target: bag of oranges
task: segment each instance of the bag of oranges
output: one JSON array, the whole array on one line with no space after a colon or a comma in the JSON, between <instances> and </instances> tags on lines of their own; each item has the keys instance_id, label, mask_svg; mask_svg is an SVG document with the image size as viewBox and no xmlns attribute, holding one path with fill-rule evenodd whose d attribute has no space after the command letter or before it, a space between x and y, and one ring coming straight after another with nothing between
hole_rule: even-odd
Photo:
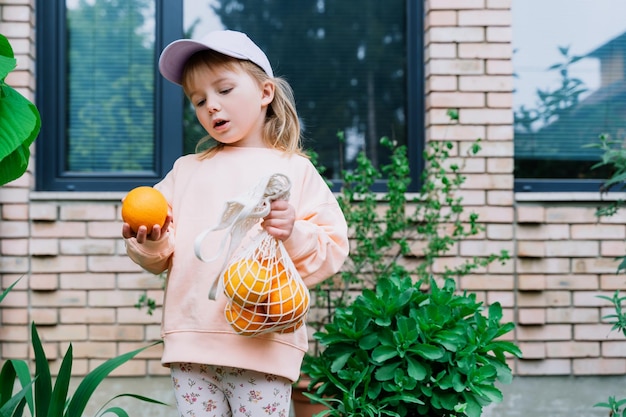
<instances>
[{"instance_id":1,"label":"bag of oranges","mask_svg":"<svg viewBox=\"0 0 626 417\"><path fill-rule=\"evenodd\" d=\"M226 237L230 239L224 264L210 291L209 298L215 299L218 293L223 293L228 299L225 311L225 318L236 332L243 335L251 336L269 332L291 333L303 325L310 303L310 293L298 273L282 242L263 231L232 255L250 229L269 213L271 200L288 199L290 184L289 179L281 174L275 174L260 183L257 187L248 194L234 201L228 202L219 225L200 234L196 239L195 248L197 257L206 262L214 261L221 253L208 260L202 256L201 246L202 242L209 232L221 229L229 229ZM226 247L224 241L221 246Z\"/></svg>"}]
</instances>

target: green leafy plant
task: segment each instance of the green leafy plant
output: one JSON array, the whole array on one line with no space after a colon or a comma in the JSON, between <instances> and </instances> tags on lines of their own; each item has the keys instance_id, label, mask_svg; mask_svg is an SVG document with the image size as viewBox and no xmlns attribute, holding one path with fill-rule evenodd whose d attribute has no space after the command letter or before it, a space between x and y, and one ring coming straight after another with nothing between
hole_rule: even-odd
<instances>
[{"instance_id":1,"label":"green leafy plant","mask_svg":"<svg viewBox=\"0 0 626 417\"><path fill-rule=\"evenodd\" d=\"M459 242L484 230L475 213L465 214L462 199L456 195L465 180L460 166L448 162L453 145L447 142L430 142L424 155L426 166L422 175L422 186L416 198L406 198L410 182L406 149L383 137L382 144L391 150L390 162L378 168L362 153L358 156L356 170L344 174L344 185L338 198L352 234L353 245L340 280L331 282L328 300L332 305L322 329L313 335L319 345L319 351L305 357L302 370L310 379L308 397L329 407L321 415L338 416L479 416L484 405L502 399L495 382L510 382L511 372L505 361L505 354L520 356L521 352L512 342L498 340L514 328L512 323L500 324L502 314L500 304L491 304L486 315L473 294L456 294L456 279L496 261L504 262L510 258L507 252L469 259L454 267L447 267L439 274L433 274L433 265ZM384 176L387 180L387 192L382 194L373 191L373 184ZM476 141L470 149L470 156L480 151L480 141ZM413 258L413 267L405 260ZM450 113L452 121L457 112Z\"/></svg>"},{"instance_id":2,"label":"green leafy plant","mask_svg":"<svg viewBox=\"0 0 626 417\"><path fill-rule=\"evenodd\" d=\"M146 349L160 342L141 348L108 360L96 368L81 380L73 396L68 397L72 363L72 346L70 345L62 361L56 380L54 385L49 366L36 327L33 323L31 329L32 342L35 358L35 375L32 379L27 362L19 360L9 360L5 362L0 373L0 417L22 417L26 404L31 417L71 417L83 415L85 409L91 397L101 382L114 370ZM120 417L128 417L128 413L119 407L103 408L97 413L98 417L108 413L112 413ZM160 401L134 394L120 394L109 401L119 397L130 397L151 403L166 405ZM12 395L16 377L22 388L17 394Z\"/></svg>"},{"instance_id":3,"label":"green leafy plant","mask_svg":"<svg viewBox=\"0 0 626 417\"><path fill-rule=\"evenodd\" d=\"M5 83L5 78L16 66L16 60L11 46L7 38L0 34L0 185L3 185L20 177L26 171L30 155L29 147L38 135L41 125L41 119L36 106L11 87Z\"/></svg>"},{"instance_id":4,"label":"green leafy plant","mask_svg":"<svg viewBox=\"0 0 626 417\"><path fill-rule=\"evenodd\" d=\"M411 180L409 176L409 165L406 146L398 146L387 138L381 138L381 144L391 152L389 163L377 168L362 151L357 157L357 165L353 172L344 172L342 189L337 197L351 232L352 245L349 256L338 279L330 280L319 286L315 292L318 307L327 307L327 314L309 322L319 329L332 317L334 309L348 305L362 288L373 288L378 277L397 271L404 272L407 268L401 259L421 257L416 269L409 272L420 277L427 276L435 261L445 255L459 242L484 230L475 213L465 214L462 198L456 195L466 178L461 174L461 166L447 163L453 145L448 142L430 142L424 156L426 165L422 174L422 185L417 197L407 198ZM495 261L504 262L510 258L508 252L503 250L499 253L470 259L457 266L445 268L441 278L459 277L470 273ZM384 194L373 191L374 183L386 177L387 190ZM474 155L480 151L479 139L470 147L469 154ZM421 253L415 253L415 247L422 245ZM449 115L454 120L455 112L451 111Z\"/></svg>"},{"instance_id":5,"label":"green leafy plant","mask_svg":"<svg viewBox=\"0 0 626 417\"><path fill-rule=\"evenodd\" d=\"M89 401L101 382L113 371L143 351L162 342L157 342L108 360L96 368L84 377L77 387L73 395L69 396L69 388L73 358L73 349L71 343L63 359L55 383L52 378L48 360L45 354L36 326L32 322L31 329L32 346L35 358L35 374L31 377L28 361L10 359L3 364L0 370L0 417L22 417L27 406L30 417L69 417L82 416ZM130 416L124 409L114 406L104 408L112 401L121 397L130 397L142 401L155 404L168 405L160 401L136 394L121 394L112 398L97 412L97 416L102 416L109 413L122 417ZM17 280L0 294L0 303L19 281ZM18 380L22 389L14 394L14 387Z\"/></svg>"},{"instance_id":6,"label":"green leafy plant","mask_svg":"<svg viewBox=\"0 0 626 417\"><path fill-rule=\"evenodd\" d=\"M514 328L513 323L501 324L502 310L497 302L490 306L486 318L482 313L482 303L477 302L474 294L456 295L454 280L448 278L440 288L434 279L429 280L430 292L420 290L421 282L415 283L409 275L395 272L378 280L375 291L367 289L351 304L336 311L332 322L315 336L324 348L319 355L306 357L303 369L311 378L316 389L314 394L304 394L330 407L323 415L336 416L479 416L484 405L502 400L502 395L495 382L509 383L513 377L506 361L505 353L521 356L520 350L510 341L497 340Z\"/></svg>"},{"instance_id":7,"label":"green leafy plant","mask_svg":"<svg viewBox=\"0 0 626 417\"><path fill-rule=\"evenodd\" d=\"M587 145L587 147L600 149L602 153L601 161L594 165L591 169L596 169L600 167L609 167L612 171L612 175L602 184L601 191L606 193L610 190L624 190L626 187L626 150L621 141L612 140L608 134L600 134L598 142ZM596 296L612 303L615 309L615 314L610 314L603 316L603 319L608 321L612 326L611 331L621 331L626 337L626 312L623 308L626 304L626 296L620 296L619 290L616 290L611 297L602 295ZM594 407L608 408L610 416L619 416L626 417L626 398L618 400L613 396L610 396L607 402L600 402L595 404ZM609 217L614 215L622 208L626 207L626 202L622 199L618 199L605 206L599 207L596 211L597 217ZM618 257L620 263L617 268L617 273L626 271L626 256Z\"/></svg>"}]
</instances>

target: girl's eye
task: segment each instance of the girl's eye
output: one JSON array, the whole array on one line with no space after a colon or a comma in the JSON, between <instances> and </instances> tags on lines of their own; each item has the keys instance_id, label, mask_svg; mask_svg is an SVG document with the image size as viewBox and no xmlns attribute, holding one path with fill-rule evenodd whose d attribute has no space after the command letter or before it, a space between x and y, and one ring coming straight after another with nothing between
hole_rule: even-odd
<instances>
[{"instance_id":1,"label":"girl's eye","mask_svg":"<svg viewBox=\"0 0 626 417\"><path fill-rule=\"evenodd\" d=\"M198 100L195 105L195 107L201 107L205 104L206 100L202 99L203 100Z\"/></svg>"},{"instance_id":2,"label":"girl's eye","mask_svg":"<svg viewBox=\"0 0 626 417\"><path fill-rule=\"evenodd\" d=\"M220 94L224 95L227 94L232 91L232 88L227 88L222 90L221 89Z\"/></svg>"}]
</instances>

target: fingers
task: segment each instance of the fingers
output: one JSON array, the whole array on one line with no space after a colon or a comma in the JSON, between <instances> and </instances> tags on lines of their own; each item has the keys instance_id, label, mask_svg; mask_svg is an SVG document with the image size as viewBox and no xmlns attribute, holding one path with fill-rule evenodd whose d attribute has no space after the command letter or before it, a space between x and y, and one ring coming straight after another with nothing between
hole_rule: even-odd
<instances>
[{"instance_id":1,"label":"fingers","mask_svg":"<svg viewBox=\"0 0 626 417\"><path fill-rule=\"evenodd\" d=\"M149 234L147 227L143 225L138 228L137 232L134 232L128 223L123 223L122 230L122 235L124 239L136 238L138 243L142 244L149 240L154 241L160 240L164 236L172 222L172 216L168 214L164 223L162 227L158 224L154 225Z\"/></svg>"},{"instance_id":2,"label":"fingers","mask_svg":"<svg viewBox=\"0 0 626 417\"><path fill-rule=\"evenodd\" d=\"M278 200L271 203L271 211L264 219L262 226L269 234L280 240L286 240L291 235L295 221L295 209L286 201L282 200Z\"/></svg>"}]
</instances>

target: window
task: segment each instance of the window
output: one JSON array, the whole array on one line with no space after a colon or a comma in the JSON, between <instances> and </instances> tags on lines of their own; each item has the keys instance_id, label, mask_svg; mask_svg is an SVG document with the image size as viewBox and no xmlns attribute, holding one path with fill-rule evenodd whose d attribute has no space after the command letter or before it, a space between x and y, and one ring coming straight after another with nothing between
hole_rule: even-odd
<instances>
[{"instance_id":1,"label":"window","mask_svg":"<svg viewBox=\"0 0 626 417\"><path fill-rule=\"evenodd\" d=\"M41 190L126 190L136 185L157 182L170 168L176 156L193 152L197 141L206 134L196 121L192 108L184 98L180 88L163 79L156 68L157 56L167 43L182 36L198 38L210 30L227 28L246 32L266 51L277 75L285 77L293 87L307 148L315 150L330 179L338 180L343 169L350 169L359 150L365 150L375 163L386 161L388 154L377 142L384 135L408 146L416 186L421 163L423 144L423 50L422 2L399 0L382 3L377 0L316 0L263 2L256 0L127 0L38 0L38 42L38 103L43 117L43 129L38 141L37 168L37 188ZM359 19L354 19L355 8L361 11ZM341 130L345 139L342 143L337 135Z\"/></svg>"},{"instance_id":2,"label":"window","mask_svg":"<svg viewBox=\"0 0 626 417\"><path fill-rule=\"evenodd\" d=\"M182 107L182 93L155 73L157 53L170 41L180 36L181 3L163 0L39 0L37 4L37 101L42 117L42 130L37 143L36 186L38 190L55 191L104 191L127 190L137 185L156 183L170 168L176 156L182 153L181 135L182 111L171 110Z\"/></svg>"},{"instance_id":3,"label":"window","mask_svg":"<svg viewBox=\"0 0 626 417\"><path fill-rule=\"evenodd\" d=\"M515 0L513 4L513 33L515 84L514 101L515 139L515 174L517 191L598 191L603 179L611 174L605 170L590 168L600 160L601 150L585 147L591 143L598 143L599 135L607 135L612 140L622 142L626 141L626 21L622 18L626 13L626 3L609 0L562 0L545 2L540 0Z\"/></svg>"},{"instance_id":4,"label":"window","mask_svg":"<svg viewBox=\"0 0 626 417\"><path fill-rule=\"evenodd\" d=\"M338 180L342 170L352 168L358 151L365 150L374 163L386 161L387 150L378 144L381 137L386 136L401 144L408 144L408 134L416 135L411 140L424 137L420 132L409 132L408 125L421 120L422 108L417 104L424 93L407 89L407 83L416 82L412 77L423 79L421 61L406 60L412 55L415 60L421 47L421 3L403 0L355 0L351 1L315 0L261 2L257 0L220 1L184 0L185 33L190 38L201 38L207 31L226 28L246 32L267 54L276 74L285 77L293 88L302 123L305 147L315 150L328 178ZM185 134L187 143L193 144L205 133L192 122ZM414 153L411 159L417 161L422 152L415 149L414 143L409 143ZM407 28L416 26L420 29L407 35ZM191 114L185 119L194 120L189 104L185 110ZM338 139L337 132L343 132L344 142ZM358 8L359 19L353 18Z\"/></svg>"}]
</instances>

